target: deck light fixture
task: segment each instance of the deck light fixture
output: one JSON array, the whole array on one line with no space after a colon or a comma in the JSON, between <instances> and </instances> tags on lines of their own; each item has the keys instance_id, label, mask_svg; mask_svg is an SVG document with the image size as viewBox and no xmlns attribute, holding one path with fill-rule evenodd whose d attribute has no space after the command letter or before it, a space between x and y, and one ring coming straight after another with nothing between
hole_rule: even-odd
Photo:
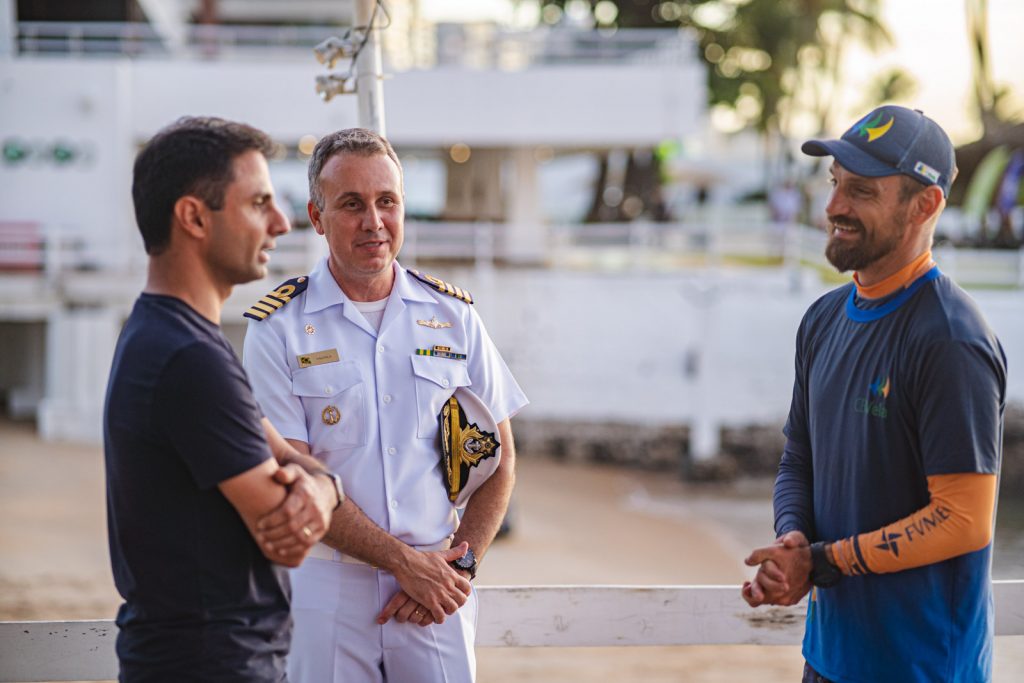
<instances>
[{"instance_id":1,"label":"deck light fixture","mask_svg":"<svg viewBox=\"0 0 1024 683\"><path fill-rule=\"evenodd\" d=\"M324 102L328 101L337 95L346 94L351 94L356 92L355 81L352 77L334 73L316 76L316 81L315 90Z\"/></svg>"},{"instance_id":2,"label":"deck light fixture","mask_svg":"<svg viewBox=\"0 0 1024 683\"><path fill-rule=\"evenodd\" d=\"M352 58L356 52L357 43L362 37L357 33L355 42L351 36L351 32L346 32L344 37L331 36L312 48L318 63L325 64L327 68L333 69L338 60Z\"/></svg>"}]
</instances>

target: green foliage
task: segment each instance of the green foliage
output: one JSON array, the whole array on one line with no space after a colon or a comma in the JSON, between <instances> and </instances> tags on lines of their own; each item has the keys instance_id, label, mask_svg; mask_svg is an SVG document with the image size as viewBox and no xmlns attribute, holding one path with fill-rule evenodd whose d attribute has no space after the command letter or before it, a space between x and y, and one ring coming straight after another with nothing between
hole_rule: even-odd
<instances>
[{"instance_id":1,"label":"green foliage","mask_svg":"<svg viewBox=\"0 0 1024 683\"><path fill-rule=\"evenodd\" d=\"M917 89L917 82L910 74L899 68L893 68L876 76L868 87L862 106L865 111L873 108L882 103L909 99Z\"/></svg>"},{"instance_id":2,"label":"green foliage","mask_svg":"<svg viewBox=\"0 0 1024 683\"><path fill-rule=\"evenodd\" d=\"M625 28L684 27L695 31L708 71L709 104L731 106L746 122L765 134L786 132L785 114L799 107L811 107L823 128L830 112L831 98L817 93L828 93L839 76L839 63L843 45L854 39L874 49L891 40L879 17L881 0L689 0L673 2L654 0L614 0L618 10L614 25ZM545 0L544 4L564 8L571 0ZM893 79L889 90L906 87L905 79ZM597 0L588 0L593 7Z\"/></svg>"}]
</instances>

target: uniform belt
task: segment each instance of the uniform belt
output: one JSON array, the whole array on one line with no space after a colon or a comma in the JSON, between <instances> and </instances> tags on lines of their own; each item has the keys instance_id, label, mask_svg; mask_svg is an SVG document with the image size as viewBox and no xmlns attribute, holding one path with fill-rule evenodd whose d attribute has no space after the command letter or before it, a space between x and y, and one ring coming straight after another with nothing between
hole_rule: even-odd
<instances>
[{"instance_id":1,"label":"uniform belt","mask_svg":"<svg viewBox=\"0 0 1024 683\"><path fill-rule=\"evenodd\" d=\"M312 548L306 557L322 560L351 564L368 565L369 563L355 557L334 549L322 543L316 543ZM437 543L429 545L422 545L412 546L414 549L425 552L445 550L451 547L452 538L448 537Z\"/></svg>"}]
</instances>

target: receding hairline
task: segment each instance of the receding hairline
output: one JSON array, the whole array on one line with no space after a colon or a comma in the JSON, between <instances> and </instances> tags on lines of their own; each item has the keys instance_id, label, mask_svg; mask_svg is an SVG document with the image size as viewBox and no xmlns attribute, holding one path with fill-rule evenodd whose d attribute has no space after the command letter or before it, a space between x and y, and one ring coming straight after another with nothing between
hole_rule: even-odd
<instances>
[{"instance_id":1,"label":"receding hairline","mask_svg":"<svg viewBox=\"0 0 1024 683\"><path fill-rule=\"evenodd\" d=\"M340 148L333 151L325 159L321 168L321 175L324 166L325 168L333 159L347 155L367 158L380 156L389 159L401 175L402 168L400 164L396 162L386 150L379 150L359 148L351 149Z\"/></svg>"},{"instance_id":2,"label":"receding hairline","mask_svg":"<svg viewBox=\"0 0 1024 683\"><path fill-rule=\"evenodd\" d=\"M340 159L346 156L358 157L367 159L375 157L382 157L388 160L397 173L399 184L399 190L400 196L404 196L404 173L400 164L385 151L380 151L369 149L339 149L325 159L316 178L317 187L321 186L325 169L336 159Z\"/></svg>"}]
</instances>

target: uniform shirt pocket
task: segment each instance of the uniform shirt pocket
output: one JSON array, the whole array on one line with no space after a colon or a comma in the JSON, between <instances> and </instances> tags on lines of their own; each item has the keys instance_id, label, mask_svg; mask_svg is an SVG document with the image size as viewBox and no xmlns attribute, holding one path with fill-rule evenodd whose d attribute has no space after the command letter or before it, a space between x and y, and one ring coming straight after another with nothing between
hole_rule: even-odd
<instances>
[{"instance_id":1,"label":"uniform shirt pocket","mask_svg":"<svg viewBox=\"0 0 1024 683\"><path fill-rule=\"evenodd\" d=\"M415 381L416 401L418 416L418 429L417 434L419 438L434 438L438 431L438 416L444 403L454 392L457 387L472 385L465 361L417 355L412 355L411 359Z\"/></svg>"},{"instance_id":2,"label":"uniform shirt pocket","mask_svg":"<svg viewBox=\"0 0 1024 683\"><path fill-rule=\"evenodd\" d=\"M353 360L298 369L292 373L292 393L301 399L304 411L311 452L315 455L328 451L363 446L366 441L365 385L358 365Z\"/></svg>"}]
</instances>

